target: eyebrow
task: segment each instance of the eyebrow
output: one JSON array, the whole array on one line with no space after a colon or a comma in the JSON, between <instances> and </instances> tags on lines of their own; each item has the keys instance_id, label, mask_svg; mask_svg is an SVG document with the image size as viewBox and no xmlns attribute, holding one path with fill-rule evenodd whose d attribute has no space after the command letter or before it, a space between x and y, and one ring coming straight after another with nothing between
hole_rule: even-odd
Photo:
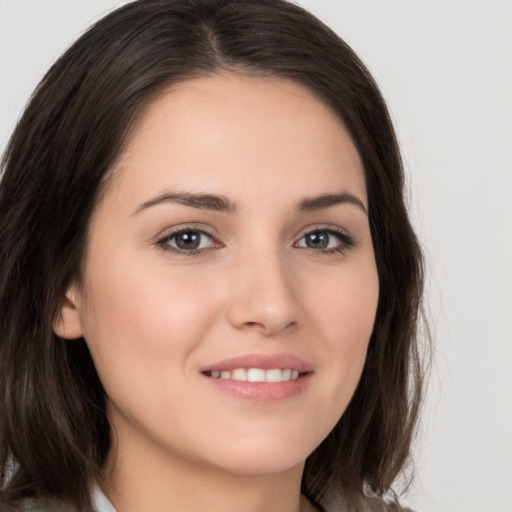
<instances>
[{"instance_id":1,"label":"eyebrow","mask_svg":"<svg viewBox=\"0 0 512 512\"><path fill-rule=\"evenodd\" d=\"M165 192L152 199L145 202L138 206L133 213L135 214L143 210L162 203L176 203L200 209L223 212L234 212L238 210L236 203L221 195L208 194L169 192Z\"/></svg>"},{"instance_id":2,"label":"eyebrow","mask_svg":"<svg viewBox=\"0 0 512 512\"><path fill-rule=\"evenodd\" d=\"M367 209L362 201L354 195L347 192L335 194L324 194L314 197L302 199L297 208L298 211L313 211L327 208L341 204L345 204L347 203L355 205L361 209L367 216L368 214Z\"/></svg>"},{"instance_id":3,"label":"eyebrow","mask_svg":"<svg viewBox=\"0 0 512 512\"><path fill-rule=\"evenodd\" d=\"M222 195L181 192L165 192L139 205L132 214L136 214L142 211L156 205L167 203L175 203L200 209L222 212L234 213L239 209L236 203ZM314 211L324 209L341 204L352 204L358 206L367 216L367 210L363 202L357 197L347 192L333 194L324 194L317 196L306 198L300 201L296 209L297 211L302 212Z\"/></svg>"}]
</instances>

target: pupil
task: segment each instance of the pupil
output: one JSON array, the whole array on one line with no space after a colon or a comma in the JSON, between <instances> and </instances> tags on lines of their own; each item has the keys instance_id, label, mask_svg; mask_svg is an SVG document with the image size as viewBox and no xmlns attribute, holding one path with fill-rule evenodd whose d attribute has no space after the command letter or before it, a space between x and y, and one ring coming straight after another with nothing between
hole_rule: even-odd
<instances>
[{"instance_id":1,"label":"pupil","mask_svg":"<svg viewBox=\"0 0 512 512\"><path fill-rule=\"evenodd\" d=\"M308 247L317 249L320 248L324 248L328 247L329 240L329 236L327 233L319 232L314 232L309 234L308 234L306 239L306 243Z\"/></svg>"},{"instance_id":2,"label":"pupil","mask_svg":"<svg viewBox=\"0 0 512 512\"><path fill-rule=\"evenodd\" d=\"M176 244L178 248L183 249L197 249L200 244L200 234L196 232L187 232L179 234L176 238Z\"/></svg>"}]
</instances>

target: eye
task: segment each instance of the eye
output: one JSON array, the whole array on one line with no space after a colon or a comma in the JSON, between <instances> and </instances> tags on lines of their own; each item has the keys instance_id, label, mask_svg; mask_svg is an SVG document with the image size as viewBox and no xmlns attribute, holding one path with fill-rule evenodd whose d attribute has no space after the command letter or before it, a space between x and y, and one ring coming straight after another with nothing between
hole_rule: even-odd
<instances>
[{"instance_id":1,"label":"eye","mask_svg":"<svg viewBox=\"0 0 512 512\"><path fill-rule=\"evenodd\" d=\"M316 229L305 234L296 244L297 247L301 247L316 250L328 252L341 252L347 248L354 245L354 241L352 237L341 231L336 230L332 228L327 228L323 229Z\"/></svg>"},{"instance_id":2,"label":"eye","mask_svg":"<svg viewBox=\"0 0 512 512\"><path fill-rule=\"evenodd\" d=\"M210 248L215 246L216 243L211 235L205 231L196 229L185 228L174 232L166 236L156 243L164 249L173 250L177 252L190 253L194 254L201 250Z\"/></svg>"}]
</instances>

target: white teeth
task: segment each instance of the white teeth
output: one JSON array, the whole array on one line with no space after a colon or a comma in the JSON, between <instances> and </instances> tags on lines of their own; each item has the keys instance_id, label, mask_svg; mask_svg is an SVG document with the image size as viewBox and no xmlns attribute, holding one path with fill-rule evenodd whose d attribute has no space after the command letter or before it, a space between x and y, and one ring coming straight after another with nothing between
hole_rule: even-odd
<instances>
[{"instance_id":1,"label":"white teeth","mask_svg":"<svg viewBox=\"0 0 512 512\"><path fill-rule=\"evenodd\" d=\"M265 381L268 382L279 382L283 380L283 374L282 370L278 369L270 369L265 372Z\"/></svg>"},{"instance_id":2,"label":"white teeth","mask_svg":"<svg viewBox=\"0 0 512 512\"><path fill-rule=\"evenodd\" d=\"M290 369L272 369L266 370L258 368L251 368L247 369L243 368L238 368L231 371L226 370L220 371L215 370L210 372L211 377L215 378L236 380L237 381L260 382L279 382L297 379L300 375L299 371Z\"/></svg>"},{"instance_id":3,"label":"white teeth","mask_svg":"<svg viewBox=\"0 0 512 512\"><path fill-rule=\"evenodd\" d=\"M256 368L251 368L247 370L247 380L250 382L265 382L265 374L266 374L265 370Z\"/></svg>"},{"instance_id":4,"label":"white teeth","mask_svg":"<svg viewBox=\"0 0 512 512\"><path fill-rule=\"evenodd\" d=\"M232 371L231 379L241 381L246 381L248 380L247 376L247 372L245 369L239 368L241 369L236 369Z\"/></svg>"}]
</instances>

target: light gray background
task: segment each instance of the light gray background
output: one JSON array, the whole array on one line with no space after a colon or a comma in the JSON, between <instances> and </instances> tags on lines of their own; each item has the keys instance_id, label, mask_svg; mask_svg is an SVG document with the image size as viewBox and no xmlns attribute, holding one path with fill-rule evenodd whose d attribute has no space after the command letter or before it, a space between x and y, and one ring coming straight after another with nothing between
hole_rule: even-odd
<instances>
[{"instance_id":1,"label":"light gray background","mask_svg":"<svg viewBox=\"0 0 512 512\"><path fill-rule=\"evenodd\" d=\"M411 213L427 253L429 271L428 300L437 343L436 358L421 440L417 448L418 478L405 501L419 512L512 512L512 96L512 1L502 0L300 0L302 4L330 25L355 49L375 75L391 108L403 149L409 180ZM50 64L88 25L122 2L111 0L0 0L0 150L4 146L28 97Z\"/></svg>"}]
</instances>

